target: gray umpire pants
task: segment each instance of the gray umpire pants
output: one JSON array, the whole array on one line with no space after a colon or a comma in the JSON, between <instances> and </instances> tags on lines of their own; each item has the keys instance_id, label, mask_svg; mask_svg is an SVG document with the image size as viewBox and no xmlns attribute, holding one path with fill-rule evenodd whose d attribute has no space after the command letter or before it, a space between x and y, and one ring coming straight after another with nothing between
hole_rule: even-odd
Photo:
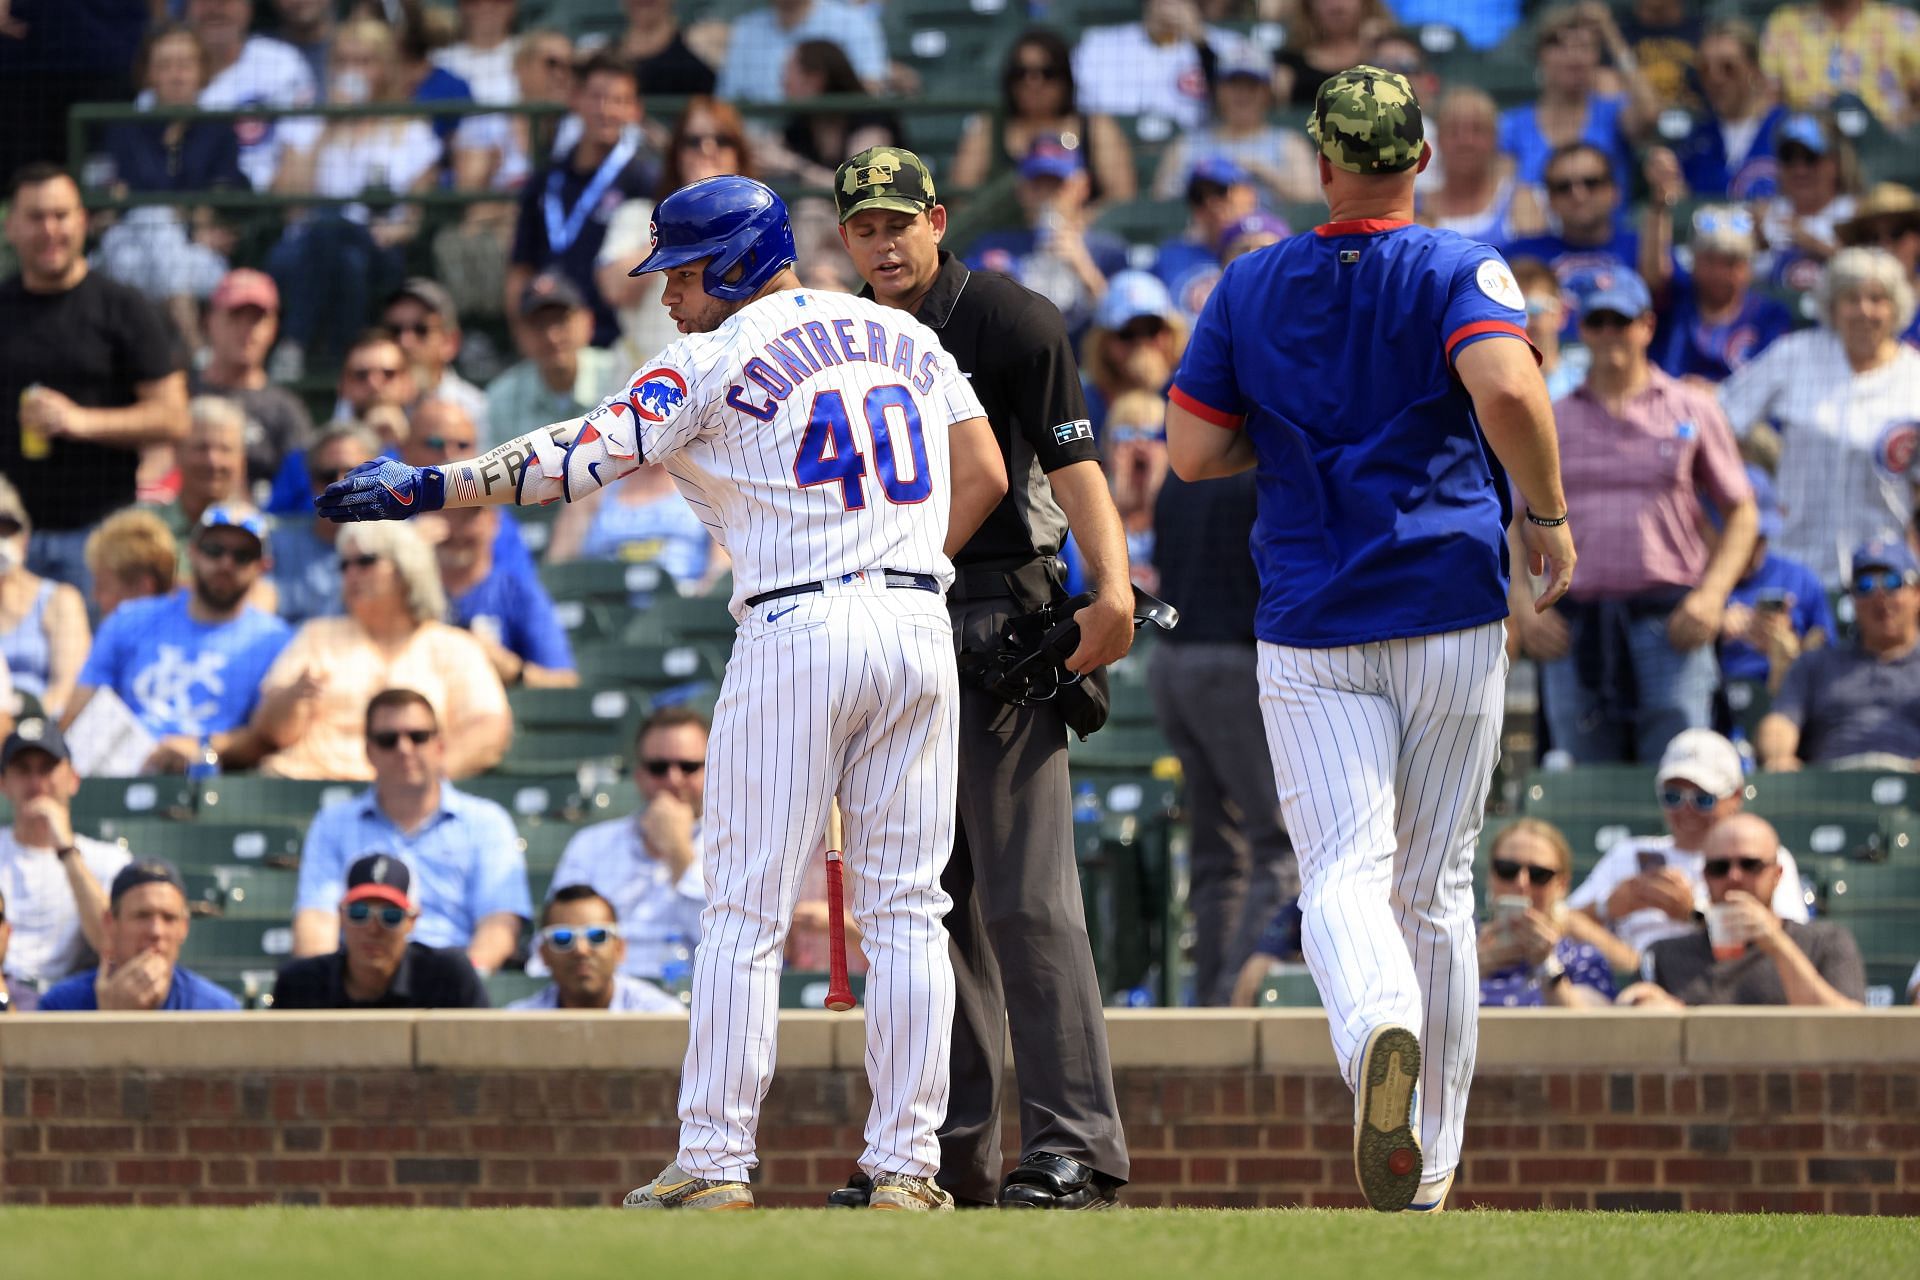
<instances>
[{"instance_id":1,"label":"gray umpire pants","mask_svg":"<svg viewBox=\"0 0 1920 1280\"><path fill-rule=\"evenodd\" d=\"M1280 805L1259 704L1256 644L1175 644L1162 641L1151 653L1148 675L1157 723L1181 763L1190 833L1190 902L1195 918L1195 1003L1202 1005L1227 1005L1239 971L1280 906L1299 892L1298 868L1280 816Z\"/></svg>"},{"instance_id":2,"label":"gray umpire pants","mask_svg":"<svg viewBox=\"0 0 1920 1280\"><path fill-rule=\"evenodd\" d=\"M942 882L955 904L947 917L956 983L950 1103L940 1131L941 1185L963 1200L997 1202L1003 1175L1000 1106L1006 1036L1010 1032L1018 1081L1022 1157L1043 1151L1074 1159L1124 1182L1130 1171L1112 1078L1102 1000L1092 960L1074 851L1065 723L1050 706L1012 707L962 681L956 846ZM1016 607L1012 599L980 599L951 606L960 647L989 648Z\"/></svg>"}]
</instances>

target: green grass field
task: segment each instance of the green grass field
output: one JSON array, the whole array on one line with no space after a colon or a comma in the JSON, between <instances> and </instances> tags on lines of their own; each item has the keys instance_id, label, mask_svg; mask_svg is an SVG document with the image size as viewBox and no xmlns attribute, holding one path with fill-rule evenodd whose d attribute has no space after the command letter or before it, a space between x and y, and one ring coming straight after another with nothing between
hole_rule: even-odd
<instances>
[{"instance_id":1,"label":"green grass field","mask_svg":"<svg viewBox=\"0 0 1920 1280\"><path fill-rule=\"evenodd\" d=\"M750 1215L640 1215L611 1211L268 1209L235 1210L0 1209L0 1274L11 1280L89 1280L93 1277L245 1277L249 1280L370 1280L374 1277L540 1280L635 1276L636 1280L758 1280L794 1276L852 1280L986 1280L1026 1276L1102 1280L1257 1277L1267 1280L1440 1280L1513 1276L1554 1280L1678 1280L1682 1277L1822 1277L1839 1280L1920 1275L1920 1223L1886 1219L1565 1213L1455 1213L1436 1218L1395 1218L1345 1211L1132 1211L1103 1215L959 1214L933 1218L818 1211L765 1211Z\"/></svg>"}]
</instances>

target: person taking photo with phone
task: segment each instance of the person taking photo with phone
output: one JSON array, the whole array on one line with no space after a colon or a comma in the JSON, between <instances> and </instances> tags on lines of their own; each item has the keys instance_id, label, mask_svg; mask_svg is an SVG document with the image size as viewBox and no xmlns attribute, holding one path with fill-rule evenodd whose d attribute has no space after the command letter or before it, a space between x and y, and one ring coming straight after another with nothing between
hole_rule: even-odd
<instances>
[{"instance_id":1,"label":"person taking photo with phone","mask_svg":"<svg viewBox=\"0 0 1920 1280\"><path fill-rule=\"evenodd\" d=\"M1479 931L1480 1003L1483 1007L1596 1007L1611 1004L1615 991L1612 969L1600 947L1575 935L1577 930L1600 930L1596 923L1565 905L1572 874L1572 852L1564 835L1550 823L1524 817L1508 825L1497 835L1491 850L1489 883L1492 917Z\"/></svg>"}]
</instances>

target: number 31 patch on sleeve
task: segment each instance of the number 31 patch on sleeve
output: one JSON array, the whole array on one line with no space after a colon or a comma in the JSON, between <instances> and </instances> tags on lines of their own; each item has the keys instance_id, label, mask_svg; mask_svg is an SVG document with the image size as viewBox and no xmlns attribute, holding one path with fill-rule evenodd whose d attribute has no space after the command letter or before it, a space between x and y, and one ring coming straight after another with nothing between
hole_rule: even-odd
<instances>
[{"instance_id":1,"label":"number 31 patch on sleeve","mask_svg":"<svg viewBox=\"0 0 1920 1280\"><path fill-rule=\"evenodd\" d=\"M1057 445L1064 446L1080 441L1093 441L1094 435L1089 420L1082 419L1059 424L1052 429Z\"/></svg>"},{"instance_id":2,"label":"number 31 patch on sleeve","mask_svg":"<svg viewBox=\"0 0 1920 1280\"><path fill-rule=\"evenodd\" d=\"M1481 262L1476 274L1476 284L1484 294L1496 302L1516 310L1525 311L1526 301L1524 295L1506 264L1495 259Z\"/></svg>"}]
</instances>

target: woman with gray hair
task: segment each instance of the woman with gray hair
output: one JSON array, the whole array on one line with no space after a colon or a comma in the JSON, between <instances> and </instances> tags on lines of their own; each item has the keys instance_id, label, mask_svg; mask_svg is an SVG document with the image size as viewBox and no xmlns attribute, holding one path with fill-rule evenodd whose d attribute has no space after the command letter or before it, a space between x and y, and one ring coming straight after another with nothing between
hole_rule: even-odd
<instances>
[{"instance_id":1,"label":"woman with gray hair","mask_svg":"<svg viewBox=\"0 0 1920 1280\"><path fill-rule=\"evenodd\" d=\"M478 773L498 762L510 741L511 723L503 687L484 649L471 634L440 621L447 605L432 551L412 528L402 523L366 523L342 527L336 543L342 564L344 616L312 619L302 626L266 676L253 724L277 749L260 764L263 773L296 778L369 780L374 776L363 731L367 703L381 689L401 687L417 690L432 704L447 745L447 771L454 779Z\"/></svg>"},{"instance_id":2,"label":"woman with gray hair","mask_svg":"<svg viewBox=\"0 0 1920 1280\"><path fill-rule=\"evenodd\" d=\"M37 576L25 568L32 523L17 489L0 475L0 657L11 672L13 691L32 695L48 713L57 715L65 706L90 649L91 639L85 602L75 587Z\"/></svg>"},{"instance_id":3,"label":"woman with gray hair","mask_svg":"<svg viewBox=\"0 0 1920 1280\"><path fill-rule=\"evenodd\" d=\"M1822 326L1783 337L1756 360L1735 372L1720 388L1721 402L1736 432L1744 437L1758 423L1776 423L1783 439L1777 484L1786 523L1775 549L1814 568L1829 591L1847 582L1851 548L1879 536L1902 541L1913 513L1920 458L1920 353L1897 339L1915 317L1915 293L1905 271L1893 257L1879 249L1853 248L1835 254L1814 293Z\"/></svg>"}]
</instances>

